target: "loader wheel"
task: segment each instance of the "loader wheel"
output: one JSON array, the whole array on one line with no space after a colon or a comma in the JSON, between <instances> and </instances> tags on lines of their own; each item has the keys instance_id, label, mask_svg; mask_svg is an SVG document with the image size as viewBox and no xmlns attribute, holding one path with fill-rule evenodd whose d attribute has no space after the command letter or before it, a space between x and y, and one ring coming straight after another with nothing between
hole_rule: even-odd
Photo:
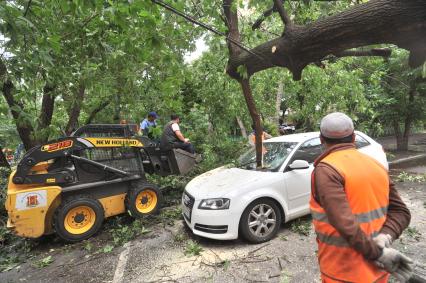
<instances>
[{"instance_id":1,"label":"loader wheel","mask_svg":"<svg viewBox=\"0 0 426 283\"><path fill-rule=\"evenodd\" d=\"M56 210L54 218L54 227L57 235L62 239L68 242L76 242L87 239L96 233L100 228L104 219L104 211L102 206L98 200L85 196L79 195L65 199L62 203Z\"/></svg>"},{"instance_id":2,"label":"loader wheel","mask_svg":"<svg viewBox=\"0 0 426 283\"><path fill-rule=\"evenodd\" d=\"M154 214L158 213L161 205L162 199L162 195L160 190L154 185L147 183L142 183L130 189L126 197L126 206L130 213L134 217L139 218L145 215Z\"/></svg>"}]
</instances>

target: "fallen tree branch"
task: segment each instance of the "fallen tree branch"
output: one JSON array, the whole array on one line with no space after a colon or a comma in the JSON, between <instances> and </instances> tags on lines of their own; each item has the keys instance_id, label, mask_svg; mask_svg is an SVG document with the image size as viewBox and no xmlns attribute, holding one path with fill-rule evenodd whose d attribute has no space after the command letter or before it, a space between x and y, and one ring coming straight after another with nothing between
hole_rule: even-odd
<instances>
[{"instance_id":1,"label":"fallen tree branch","mask_svg":"<svg viewBox=\"0 0 426 283\"><path fill-rule=\"evenodd\" d=\"M390 57L392 50L387 48L372 48L374 49L364 50L346 50L338 53L332 54L336 57L340 57L338 58L345 57L357 57L378 56L386 58Z\"/></svg>"},{"instance_id":2,"label":"fallen tree branch","mask_svg":"<svg viewBox=\"0 0 426 283\"><path fill-rule=\"evenodd\" d=\"M279 14L282 21L285 26L290 26L293 24L290 18L284 8L284 1L282 0L274 0L274 7L275 9Z\"/></svg>"},{"instance_id":3,"label":"fallen tree branch","mask_svg":"<svg viewBox=\"0 0 426 283\"><path fill-rule=\"evenodd\" d=\"M261 249L265 247L270 245L270 243L266 244L257 248L253 250L248 252L248 255L251 255L255 253Z\"/></svg>"},{"instance_id":4,"label":"fallen tree branch","mask_svg":"<svg viewBox=\"0 0 426 283\"><path fill-rule=\"evenodd\" d=\"M271 15L275 10L275 6L272 7L264 12L262 14L252 25L252 29L253 31L259 28L265 19Z\"/></svg>"},{"instance_id":5,"label":"fallen tree branch","mask_svg":"<svg viewBox=\"0 0 426 283\"><path fill-rule=\"evenodd\" d=\"M373 0L353 6L340 13L324 18L303 26L294 25L291 29L287 29L282 36L263 43L252 49L250 54L242 50L237 56L232 56L228 62L227 73L238 81L240 77L237 71L240 66L245 66L249 77L255 73L277 66L289 69L293 74L294 80L300 80L304 68L311 63L319 61L329 55L340 54L346 50L376 44L393 44L410 51L410 66L415 67L421 65L426 57L426 7L423 0L404 1L400 0Z\"/></svg>"}]
</instances>

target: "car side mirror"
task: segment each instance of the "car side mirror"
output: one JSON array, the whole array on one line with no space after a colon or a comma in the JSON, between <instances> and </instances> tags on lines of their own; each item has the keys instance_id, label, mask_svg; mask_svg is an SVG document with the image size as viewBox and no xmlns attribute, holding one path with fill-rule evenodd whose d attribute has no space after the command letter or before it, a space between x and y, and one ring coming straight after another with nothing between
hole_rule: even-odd
<instances>
[{"instance_id":1,"label":"car side mirror","mask_svg":"<svg viewBox=\"0 0 426 283\"><path fill-rule=\"evenodd\" d=\"M307 161L303 160L294 160L289 166L290 169L293 170L301 169L305 169L309 168L309 163Z\"/></svg>"}]
</instances>

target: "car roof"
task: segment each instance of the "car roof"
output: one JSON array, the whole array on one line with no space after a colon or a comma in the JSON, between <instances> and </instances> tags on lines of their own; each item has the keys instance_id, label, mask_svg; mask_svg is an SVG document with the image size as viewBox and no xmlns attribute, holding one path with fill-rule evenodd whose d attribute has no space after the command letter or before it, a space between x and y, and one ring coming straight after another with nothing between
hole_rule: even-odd
<instances>
[{"instance_id":1,"label":"car roof","mask_svg":"<svg viewBox=\"0 0 426 283\"><path fill-rule=\"evenodd\" d=\"M286 135L275 137L272 138L265 141L265 143L268 142L296 142L298 143L303 142L310 139L319 137L320 133L318 130L317 132L313 132L301 133ZM357 131L354 132L359 135L359 133L362 137L370 139L369 140L370 143L372 139L368 137L368 136L361 132Z\"/></svg>"},{"instance_id":2,"label":"car roof","mask_svg":"<svg viewBox=\"0 0 426 283\"><path fill-rule=\"evenodd\" d=\"M286 135L281 136L272 138L265 141L265 143L268 142L297 142L297 143L305 141L309 139L319 137L319 132L309 132L305 133L302 133Z\"/></svg>"}]
</instances>

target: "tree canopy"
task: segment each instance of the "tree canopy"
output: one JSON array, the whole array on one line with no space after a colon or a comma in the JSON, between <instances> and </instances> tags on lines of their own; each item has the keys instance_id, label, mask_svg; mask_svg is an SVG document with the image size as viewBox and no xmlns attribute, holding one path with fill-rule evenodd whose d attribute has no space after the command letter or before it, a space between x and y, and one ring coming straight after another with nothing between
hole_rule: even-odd
<instances>
[{"instance_id":1,"label":"tree canopy","mask_svg":"<svg viewBox=\"0 0 426 283\"><path fill-rule=\"evenodd\" d=\"M413 127L423 127L425 107L426 8L422 0L320 1L266 1L254 0L192 1L186 0L162 1L227 35L228 39L215 35L154 3L159 1L51 1L20 0L0 2L0 81L3 98L0 103L0 114L5 122L0 131L0 146L13 147L22 142L27 148L70 133L79 126L90 123L118 123L121 119L138 124L150 110L159 113L161 125L171 113L179 113L183 116L182 127L202 152L208 153L212 165L227 159L221 151L232 157L238 152L234 144L250 131L253 123L258 134L262 126L275 134L278 118L294 123L300 131L317 130L320 117L331 111L345 111L356 121L357 127L372 134L396 133L402 150ZM201 57L191 62L185 61L185 55L195 50L194 41L202 37L208 49Z\"/></svg>"}]
</instances>

